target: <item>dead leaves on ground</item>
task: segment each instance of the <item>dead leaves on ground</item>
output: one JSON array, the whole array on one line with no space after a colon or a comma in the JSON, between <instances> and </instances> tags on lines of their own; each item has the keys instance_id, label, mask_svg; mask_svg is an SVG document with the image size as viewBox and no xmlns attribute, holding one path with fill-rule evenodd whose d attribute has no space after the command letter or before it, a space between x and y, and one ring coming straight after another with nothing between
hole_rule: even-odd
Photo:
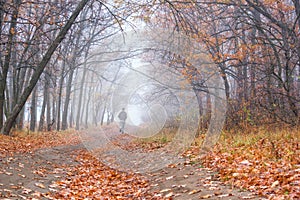
<instances>
[{"instance_id":1,"label":"dead leaves on ground","mask_svg":"<svg viewBox=\"0 0 300 200\"><path fill-rule=\"evenodd\" d=\"M271 199L300 199L300 131L295 131L293 132L272 133L274 136L262 135L249 135L245 135L245 140L238 141L232 137L228 137L216 147L214 152L206 156L205 161L205 165L216 170L220 173L222 179L227 183L232 184L237 187L243 189L248 189Z\"/></svg>"},{"instance_id":2,"label":"dead leaves on ground","mask_svg":"<svg viewBox=\"0 0 300 200\"><path fill-rule=\"evenodd\" d=\"M72 199L70 198L81 199L89 198L98 199L141 199L150 198L152 194L149 194L148 182L142 176L135 174L130 174L123 172L118 171L106 166L101 163L90 154L85 151L81 151L76 160L81 163L77 167L69 168L68 176L66 180L59 181L57 184L61 191L54 195L55 199Z\"/></svg>"},{"instance_id":3,"label":"dead leaves on ground","mask_svg":"<svg viewBox=\"0 0 300 200\"><path fill-rule=\"evenodd\" d=\"M21 188L22 190L18 197L22 198L28 196L32 199L39 199L43 198L50 199L120 199L142 199L146 198L159 199L157 198L152 198L152 196L149 192L148 182L142 176L118 171L104 165L98 160L93 157L87 150L82 150L74 153L78 156L75 160L76 165L62 166L57 166L53 172L40 167L32 170L32 174L36 174L43 179L50 173L61 172L65 173L65 178L59 177L62 179L49 185L36 181L33 186L49 192L42 192L27 188ZM18 135L13 137L0 135L0 146L2 158L9 161L14 159L14 153L34 153L35 150L42 148L68 144L68 145L78 143L78 137L76 132L73 134L67 135L54 132L49 132L36 135ZM15 194L14 188L9 188L2 195L0 191L0 196L7 197L14 197L18 194ZM21 162L19 167L23 167ZM12 175L12 173L7 175Z\"/></svg>"},{"instance_id":4,"label":"dead leaves on ground","mask_svg":"<svg viewBox=\"0 0 300 200\"><path fill-rule=\"evenodd\" d=\"M80 138L78 136L78 132L74 131L70 132L57 132L53 131L51 132L43 132L39 133L25 134L23 132L17 133L19 132L14 132L13 136L7 136L0 134L0 158L3 157L7 157L5 156L11 155L15 152L22 153L26 153L31 152L37 149L62 145L66 145L77 144L80 142Z\"/></svg>"},{"instance_id":5,"label":"dead leaves on ground","mask_svg":"<svg viewBox=\"0 0 300 200\"><path fill-rule=\"evenodd\" d=\"M283 132L276 137L268 135L245 136L244 140L238 140L232 135L227 137L217 145L214 151L205 157L204 164L208 167L218 171L222 180L226 182L242 189L248 189L271 199L300 199L300 134L298 130L293 132ZM134 199L151 198L151 194L149 194L149 184L142 176L120 172L103 165L86 151L81 151L76 159L80 164L76 166L64 167L67 172L67 178L51 185L51 189L55 192L48 196L48 198L57 199L83 199L89 197L95 199L107 198L124 199ZM39 148L55 146L65 144L77 144L79 140L76 132L68 135L67 140L64 135L54 132L37 135L21 136L11 137L0 135L0 158L11 156L11 152L30 152ZM190 158L191 162L196 162L198 151L193 149L185 153ZM149 143L150 146L145 149L156 149L155 143ZM169 191L165 196L174 196ZM47 186L38 184L37 187L42 188ZM43 171L40 170L35 172L42 175ZM203 199L211 197L203 196Z\"/></svg>"}]
</instances>

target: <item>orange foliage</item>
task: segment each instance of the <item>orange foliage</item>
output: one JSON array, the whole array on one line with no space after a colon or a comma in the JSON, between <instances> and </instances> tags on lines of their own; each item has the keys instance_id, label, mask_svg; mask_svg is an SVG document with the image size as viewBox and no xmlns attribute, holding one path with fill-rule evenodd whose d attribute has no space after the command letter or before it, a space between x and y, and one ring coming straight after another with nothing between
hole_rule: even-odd
<instances>
[{"instance_id":1,"label":"orange foliage","mask_svg":"<svg viewBox=\"0 0 300 200\"><path fill-rule=\"evenodd\" d=\"M271 199L277 198L279 197L285 199L300 199L300 175L300 130L295 130L293 131L283 131L279 133L266 133L262 134L258 133L250 135L232 135L226 136L226 138L216 146L214 152L206 156L204 164L216 170L220 173L222 179L227 183L232 184L237 187L244 189L248 189Z\"/></svg>"},{"instance_id":2,"label":"orange foliage","mask_svg":"<svg viewBox=\"0 0 300 200\"><path fill-rule=\"evenodd\" d=\"M12 155L14 152L21 153L31 152L38 149L42 148L71 144L75 144L79 143L80 140L78 136L78 133L74 131L69 133L50 132L45 132L30 134L27 135L22 132L16 132L16 130L13 134L13 137L0 134L0 157L5 157L9 155Z\"/></svg>"},{"instance_id":3,"label":"orange foliage","mask_svg":"<svg viewBox=\"0 0 300 200\"><path fill-rule=\"evenodd\" d=\"M57 186L61 188L61 189L57 194L53 194L55 199L85 199L89 198L98 199L153 199L151 194L149 194L149 187L148 183L145 178L139 175L135 174L130 174L123 172L117 171L109 167L102 164L94 157L86 151L80 151L76 161L80 162L80 165L69 169L68 173L69 177L65 180L57 182Z\"/></svg>"}]
</instances>

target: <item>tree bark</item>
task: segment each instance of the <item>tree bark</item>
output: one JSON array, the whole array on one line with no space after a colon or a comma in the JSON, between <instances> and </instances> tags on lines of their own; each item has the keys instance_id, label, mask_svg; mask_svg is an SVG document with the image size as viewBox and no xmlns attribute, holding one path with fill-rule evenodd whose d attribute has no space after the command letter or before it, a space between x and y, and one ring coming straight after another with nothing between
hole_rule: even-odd
<instances>
[{"instance_id":1,"label":"tree bark","mask_svg":"<svg viewBox=\"0 0 300 200\"><path fill-rule=\"evenodd\" d=\"M47 100L46 104L47 102L47 112L46 117L47 131L50 131L51 117L51 109L50 96L51 98L50 93L50 91L48 90L49 91Z\"/></svg>"},{"instance_id":2,"label":"tree bark","mask_svg":"<svg viewBox=\"0 0 300 200\"><path fill-rule=\"evenodd\" d=\"M19 7L21 3L21 0L17 0L13 3L15 4L15 9L13 10L12 17L9 30L8 43L7 41L8 46L7 46L5 55L4 62L3 66L1 66L2 70L0 73L0 129L2 129L3 128L4 118L5 95L6 86L7 76L10 64L12 49L13 45L13 41L15 34L15 30L17 22L17 18L19 11ZM1 6L3 7L4 4L1 0ZM14 123L11 123L11 128L13 124Z\"/></svg>"},{"instance_id":3,"label":"tree bark","mask_svg":"<svg viewBox=\"0 0 300 200\"><path fill-rule=\"evenodd\" d=\"M85 121L85 128L88 128L88 122L90 106L90 102L92 94L92 90L93 76L91 78L91 82L89 88L87 98L86 108Z\"/></svg>"},{"instance_id":4,"label":"tree bark","mask_svg":"<svg viewBox=\"0 0 300 200\"><path fill-rule=\"evenodd\" d=\"M58 96L57 109L57 126L56 130L58 131L60 130L61 112L61 108L62 96L63 84L64 80L65 66L66 64L64 60L61 73L59 83L59 92Z\"/></svg>"},{"instance_id":5,"label":"tree bark","mask_svg":"<svg viewBox=\"0 0 300 200\"><path fill-rule=\"evenodd\" d=\"M37 114L37 86L36 86L33 91L32 94L31 100L30 115L30 131L34 132L35 131Z\"/></svg>"},{"instance_id":6,"label":"tree bark","mask_svg":"<svg viewBox=\"0 0 300 200\"><path fill-rule=\"evenodd\" d=\"M69 122L69 127L72 128L73 128L74 124L74 119L75 105L75 90L73 94L72 93L73 99L72 100L70 113Z\"/></svg>"},{"instance_id":7,"label":"tree bark","mask_svg":"<svg viewBox=\"0 0 300 200\"><path fill-rule=\"evenodd\" d=\"M104 120L106 109L106 105L105 105L102 111L101 120L100 125L102 126L104 122Z\"/></svg>"},{"instance_id":8,"label":"tree bark","mask_svg":"<svg viewBox=\"0 0 300 200\"><path fill-rule=\"evenodd\" d=\"M80 124L80 120L82 115L81 112L81 108L83 92L85 79L87 72L87 65L86 61L87 61L88 52L86 52L85 56L84 60L85 58L83 73L80 85L80 91L78 103L76 119L76 130L79 130Z\"/></svg>"},{"instance_id":9,"label":"tree bark","mask_svg":"<svg viewBox=\"0 0 300 200\"><path fill-rule=\"evenodd\" d=\"M67 120L69 104L70 104L71 92L73 77L74 73L74 69L71 69L68 77L68 80L66 88L66 97L65 99L63 112L62 119L62 130L66 130L68 127Z\"/></svg>"},{"instance_id":10,"label":"tree bark","mask_svg":"<svg viewBox=\"0 0 300 200\"><path fill-rule=\"evenodd\" d=\"M49 85L48 79L46 76L45 79L44 89L44 93L43 97L44 95L41 111L40 118L39 122L38 131L43 131L44 127L45 118L45 114L47 102L49 97L48 93L49 91L48 86L49 88L48 83Z\"/></svg>"}]
</instances>

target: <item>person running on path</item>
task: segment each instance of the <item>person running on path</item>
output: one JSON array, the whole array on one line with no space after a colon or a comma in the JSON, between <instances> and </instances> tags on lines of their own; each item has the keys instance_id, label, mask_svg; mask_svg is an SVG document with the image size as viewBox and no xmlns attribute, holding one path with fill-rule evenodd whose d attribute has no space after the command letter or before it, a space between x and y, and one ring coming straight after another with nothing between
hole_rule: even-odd
<instances>
[{"instance_id":1,"label":"person running on path","mask_svg":"<svg viewBox=\"0 0 300 200\"><path fill-rule=\"evenodd\" d=\"M125 129L124 131L125 123L125 122L127 118L127 113L125 112L125 108L122 108L122 110L119 114L118 117L120 121L119 124L120 122L120 132L124 133Z\"/></svg>"}]
</instances>

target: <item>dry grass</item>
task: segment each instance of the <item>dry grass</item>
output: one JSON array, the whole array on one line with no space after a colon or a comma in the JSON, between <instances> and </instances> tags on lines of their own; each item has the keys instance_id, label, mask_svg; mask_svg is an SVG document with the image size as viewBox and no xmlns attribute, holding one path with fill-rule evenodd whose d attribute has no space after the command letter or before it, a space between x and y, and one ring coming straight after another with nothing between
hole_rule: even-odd
<instances>
[{"instance_id":1,"label":"dry grass","mask_svg":"<svg viewBox=\"0 0 300 200\"><path fill-rule=\"evenodd\" d=\"M212 153L206 156L204 163L207 166L215 169L220 172L221 178L226 182L240 188L245 188L272 199L282 198L283 199L300 199L300 130L297 128L289 128L273 130L260 128L246 133L235 131L237 132L224 133L221 137L219 142Z\"/></svg>"}]
</instances>

